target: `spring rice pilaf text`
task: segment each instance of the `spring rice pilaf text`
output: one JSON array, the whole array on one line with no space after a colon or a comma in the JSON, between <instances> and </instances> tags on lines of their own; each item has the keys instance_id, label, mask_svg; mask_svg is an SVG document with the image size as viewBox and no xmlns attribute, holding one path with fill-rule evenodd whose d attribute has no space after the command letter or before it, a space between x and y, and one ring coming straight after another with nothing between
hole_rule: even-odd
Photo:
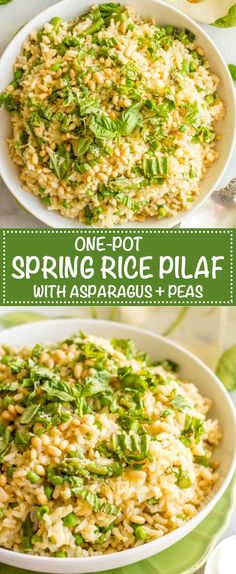
<instances>
[{"instance_id":1,"label":"spring rice pilaf text","mask_svg":"<svg viewBox=\"0 0 236 574\"><path fill-rule=\"evenodd\" d=\"M148 217L166 218L189 208L199 193L199 182L218 155L215 147L216 133L216 122L224 117L224 106L217 93L219 78L211 71L203 50L197 45L192 32L170 26L160 26L154 20L140 18L132 9L116 4L93 6L87 14L70 21L55 17L39 31L33 31L25 42L14 67L14 78L0 98L11 116L13 135L9 142L11 157L18 167L23 188L39 197L49 210L56 210L64 216L99 226L109 226L135 220L143 221Z\"/></svg>"},{"instance_id":2,"label":"spring rice pilaf text","mask_svg":"<svg viewBox=\"0 0 236 574\"><path fill-rule=\"evenodd\" d=\"M158 538L174 530L193 517L212 495L218 477L216 461L212 460L213 447L220 442L221 432L217 421L209 419L210 400L201 396L193 382L180 380L177 366L168 361L154 362L143 352L137 352L132 341L121 339L107 340L81 334L57 344L18 349L0 346L0 546L16 551L39 555L62 557L90 556L124 550Z\"/></svg>"}]
</instances>

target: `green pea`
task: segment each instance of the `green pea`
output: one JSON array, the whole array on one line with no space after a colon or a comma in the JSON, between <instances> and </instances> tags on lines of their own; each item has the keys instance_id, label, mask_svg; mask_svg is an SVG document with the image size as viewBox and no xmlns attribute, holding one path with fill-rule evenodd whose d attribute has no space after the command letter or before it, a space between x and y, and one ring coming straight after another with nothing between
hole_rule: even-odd
<instances>
[{"instance_id":1,"label":"green pea","mask_svg":"<svg viewBox=\"0 0 236 574\"><path fill-rule=\"evenodd\" d=\"M61 64L58 62L56 62L51 65L51 70L53 71L57 71L61 68Z\"/></svg>"},{"instance_id":2,"label":"green pea","mask_svg":"<svg viewBox=\"0 0 236 574\"><path fill-rule=\"evenodd\" d=\"M47 195L47 196L41 198L42 202L47 206L50 206L51 205L51 201L50 196Z\"/></svg>"},{"instance_id":3,"label":"green pea","mask_svg":"<svg viewBox=\"0 0 236 574\"><path fill-rule=\"evenodd\" d=\"M137 539L144 541L147 537L147 533L143 527L141 526L137 526L135 529L135 535Z\"/></svg>"},{"instance_id":4,"label":"green pea","mask_svg":"<svg viewBox=\"0 0 236 574\"><path fill-rule=\"evenodd\" d=\"M53 487L49 486L51 485L46 485L44 488L44 492L46 496L49 499L47 500L51 500L54 490Z\"/></svg>"},{"instance_id":5,"label":"green pea","mask_svg":"<svg viewBox=\"0 0 236 574\"><path fill-rule=\"evenodd\" d=\"M187 131L188 127L186 124L182 124L179 129L181 129L179 130L183 133Z\"/></svg>"},{"instance_id":6,"label":"green pea","mask_svg":"<svg viewBox=\"0 0 236 574\"><path fill-rule=\"evenodd\" d=\"M35 471L30 470L27 474L27 478L31 483L36 484L40 482L41 481L41 477L34 472Z\"/></svg>"},{"instance_id":7,"label":"green pea","mask_svg":"<svg viewBox=\"0 0 236 574\"><path fill-rule=\"evenodd\" d=\"M196 64L193 59L191 62L190 60L190 72L194 72L197 68Z\"/></svg>"},{"instance_id":8,"label":"green pea","mask_svg":"<svg viewBox=\"0 0 236 574\"><path fill-rule=\"evenodd\" d=\"M9 361L10 361L14 358L12 356L8 355L4 355L1 359L1 363L7 365L8 365Z\"/></svg>"},{"instance_id":9,"label":"green pea","mask_svg":"<svg viewBox=\"0 0 236 574\"><path fill-rule=\"evenodd\" d=\"M210 104L214 102L214 96L211 94L207 94L209 95L206 95L205 100L208 101L206 102Z\"/></svg>"},{"instance_id":10,"label":"green pea","mask_svg":"<svg viewBox=\"0 0 236 574\"><path fill-rule=\"evenodd\" d=\"M22 76L24 72L24 70L19 68L15 71L14 76L14 80L18 81Z\"/></svg>"},{"instance_id":11,"label":"green pea","mask_svg":"<svg viewBox=\"0 0 236 574\"><path fill-rule=\"evenodd\" d=\"M64 520L63 521L64 525L69 527L72 528L77 525L78 521L78 519L76 515L72 512L70 513L62 519Z\"/></svg>"},{"instance_id":12,"label":"green pea","mask_svg":"<svg viewBox=\"0 0 236 574\"><path fill-rule=\"evenodd\" d=\"M42 506L38 508L37 512L37 516L38 520L41 520L44 515L45 514L49 514L50 511L48 507L46 506Z\"/></svg>"},{"instance_id":13,"label":"green pea","mask_svg":"<svg viewBox=\"0 0 236 574\"><path fill-rule=\"evenodd\" d=\"M167 213L165 208L164 207L160 207L159 210L159 215L162 217L166 217Z\"/></svg>"},{"instance_id":14,"label":"green pea","mask_svg":"<svg viewBox=\"0 0 236 574\"><path fill-rule=\"evenodd\" d=\"M167 35L171 35L173 33L174 27L171 25L167 25L166 27L165 25L165 30Z\"/></svg>"},{"instance_id":15,"label":"green pea","mask_svg":"<svg viewBox=\"0 0 236 574\"><path fill-rule=\"evenodd\" d=\"M61 551L62 552L56 552L55 555L57 558L66 558L67 556L67 554L66 553Z\"/></svg>"},{"instance_id":16,"label":"green pea","mask_svg":"<svg viewBox=\"0 0 236 574\"><path fill-rule=\"evenodd\" d=\"M79 533L74 536L76 546L81 546L84 542L84 540L81 534L79 534Z\"/></svg>"},{"instance_id":17,"label":"green pea","mask_svg":"<svg viewBox=\"0 0 236 574\"><path fill-rule=\"evenodd\" d=\"M59 476L60 475L56 475L52 477L51 481L54 486L55 486L63 484L63 477Z\"/></svg>"},{"instance_id":18,"label":"green pea","mask_svg":"<svg viewBox=\"0 0 236 574\"><path fill-rule=\"evenodd\" d=\"M63 20L62 18L58 17L53 17L50 21L50 23L55 29L57 31L60 24Z\"/></svg>"},{"instance_id":19,"label":"green pea","mask_svg":"<svg viewBox=\"0 0 236 574\"><path fill-rule=\"evenodd\" d=\"M2 507L0 507L0 518L1 520L4 516L4 511Z\"/></svg>"}]
</instances>

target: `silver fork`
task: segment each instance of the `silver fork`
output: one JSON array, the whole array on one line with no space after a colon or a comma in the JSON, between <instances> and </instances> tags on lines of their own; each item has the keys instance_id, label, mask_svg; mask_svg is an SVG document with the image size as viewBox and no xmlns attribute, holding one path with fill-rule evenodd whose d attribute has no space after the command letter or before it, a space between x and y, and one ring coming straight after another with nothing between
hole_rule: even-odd
<instances>
[{"instance_id":1,"label":"silver fork","mask_svg":"<svg viewBox=\"0 0 236 574\"><path fill-rule=\"evenodd\" d=\"M183 228L188 227L186 228L216 227L224 227L228 228L232 227L236 227L236 178L233 178L226 186L214 191L204 205L197 210L189 213L180 225Z\"/></svg>"},{"instance_id":2,"label":"silver fork","mask_svg":"<svg viewBox=\"0 0 236 574\"><path fill-rule=\"evenodd\" d=\"M236 204L236 178L233 178L225 187L215 191L212 193L211 198L213 201L219 204L226 206L227 203L230 206L234 204Z\"/></svg>"}]
</instances>

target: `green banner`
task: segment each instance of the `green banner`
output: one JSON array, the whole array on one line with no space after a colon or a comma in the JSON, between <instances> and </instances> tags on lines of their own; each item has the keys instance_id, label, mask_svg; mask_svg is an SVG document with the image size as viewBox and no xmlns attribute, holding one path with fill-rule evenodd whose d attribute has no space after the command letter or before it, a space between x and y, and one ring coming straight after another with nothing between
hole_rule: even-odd
<instances>
[{"instance_id":1,"label":"green banner","mask_svg":"<svg viewBox=\"0 0 236 574\"><path fill-rule=\"evenodd\" d=\"M90 228L81 230L21 229L8 229L0 231L0 253L2 273L0 304L5 306L14 305L99 305L103 306L122 305L218 305L236 305L235 278L235 258L236 230L228 229L171 229L167 230L153 229L112 229L107 230Z\"/></svg>"}]
</instances>

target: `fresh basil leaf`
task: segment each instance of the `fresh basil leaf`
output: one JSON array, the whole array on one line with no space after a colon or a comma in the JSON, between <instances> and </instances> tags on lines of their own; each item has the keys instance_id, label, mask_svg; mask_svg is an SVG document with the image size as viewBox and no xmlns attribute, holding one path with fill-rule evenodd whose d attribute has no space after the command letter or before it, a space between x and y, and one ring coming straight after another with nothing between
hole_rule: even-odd
<instances>
[{"instance_id":1,"label":"fresh basil leaf","mask_svg":"<svg viewBox=\"0 0 236 574\"><path fill-rule=\"evenodd\" d=\"M188 488L192 486L192 482L188 475L183 472L181 467L180 469L173 470L174 473L177 479L177 486L178 484L179 488L184 489Z\"/></svg>"},{"instance_id":2,"label":"fresh basil leaf","mask_svg":"<svg viewBox=\"0 0 236 574\"><path fill-rule=\"evenodd\" d=\"M95 99L91 97L87 97L80 100L79 99L80 115L83 116L88 115L92 113L96 113L100 108L100 106L99 102Z\"/></svg>"},{"instance_id":3,"label":"fresh basil leaf","mask_svg":"<svg viewBox=\"0 0 236 574\"><path fill-rule=\"evenodd\" d=\"M29 445L31 441L32 435L33 437L32 433L27 432L23 432L18 429L15 434L14 439L15 444L23 449L26 449Z\"/></svg>"},{"instance_id":4,"label":"fresh basil leaf","mask_svg":"<svg viewBox=\"0 0 236 574\"><path fill-rule=\"evenodd\" d=\"M227 14L221 18L218 19L214 22L211 25L223 28L231 27L236 26L236 4L234 4L229 10Z\"/></svg>"},{"instance_id":5,"label":"fresh basil leaf","mask_svg":"<svg viewBox=\"0 0 236 574\"><path fill-rule=\"evenodd\" d=\"M195 463L200 465L206 467L206 468L211 466L209 459L209 457L205 455L194 455L194 461Z\"/></svg>"},{"instance_id":6,"label":"fresh basil leaf","mask_svg":"<svg viewBox=\"0 0 236 574\"><path fill-rule=\"evenodd\" d=\"M141 126L143 118L142 114L140 113L140 109L142 105L143 104L139 102L128 108L122 112L120 118L118 122L118 130L120 135L126 136L130 134L136 129L138 125Z\"/></svg>"},{"instance_id":7,"label":"fresh basil leaf","mask_svg":"<svg viewBox=\"0 0 236 574\"><path fill-rule=\"evenodd\" d=\"M71 161L69 152L68 152L63 149L62 149L57 152L51 152L50 155L50 167L58 178L60 180L66 179L68 175L69 169L71 165Z\"/></svg>"},{"instance_id":8,"label":"fresh basil leaf","mask_svg":"<svg viewBox=\"0 0 236 574\"><path fill-rule=\"evenodd\" d=\"M232 64L229 64L228 67L232 77L235 82L236 80L236 65Z\"/></svg>"},{"instance_id":9,"label":"fresh basil leaf","mask_svg":"<svg viewBox=\"0 0 236 574\"><path fill-rule=\"evenodd\" d=\"M188 105L187 110L187 112L185 116L185 122L186 122L194 127L199 127L201 123L201 120L202 116L201 111L198 107L198 105L196 101L193 103Z\"/></svg>"},{"instance_id":10,"label":"fresh basil leaf","mask_svg":"<svg viewBox=\"0 0 236 574\"><path fill-rule=\"evenodd\" d=\"M38 359L42 353L43 351L43 346L40 344L35 344L35 345L32 350L32 355L33 359Z\"/></svg>"},{"instance_id":11,"label":"fresh basil leaf","mask_svg":"<svg viewBox=\"0 0 236 574\"><path fill-rule=\"evenodd\" d=\"M122 352L128 359L131 358L135 357L136 353L136 350L135 345L133 341L129 339L119 339L113 338L112 340L111 338L111 343L114 348Z\"/></svg>"},{"instance_id":12,"label":"fresh basil leaf","mask_svg":"<svg viewBox=\"0 0 236 574\"><path fill-rule=\"evenodd\" d=\"M101 139L109 140L114 138L117 134L118 130L118 125L117 121L113 120L106 116L102 115L94 115L91 119L89 126L91 131L93 132L96 138Z\"/></svg>"},{"instance_id":13,"label":"fresh basil leaf","mask_svg":"<svg viewBox=\"0 0 236 574\"><path fill-rule=\"evenodd\" d=\"M36 418L37 422L40 422L44 427L47 430L51 428L51 426L56 426L62 422L66 422L70 419L72 415L68 409L64 409L62 404L60 404L57 402L50 402L42 406L37 414Z\"/></svg>"},{"instance_id":14,"label":"fresh basil leaf","mask_svg":"<svg viewBox=\"0 0 236 574\"><path fill-rule=\"evenodd\" d=\"M33 365L30 369L30 376L34 381L39 382L45 379L55 379L56 376L54 372L51 370L45 367L42 367L38 365Z\"/></svg>"},{"instance_id":15,"label":"fresh basil leaf","mask_svg":"<svg viewBox=\"0 0 236 574\"><path fill-rule=\"evenodd\" d=\"M122 66L120 70L121 75L123 76L132 82L132 83L136 81L139 75L138 70L134 64L133 62L128 62Z\"/></svg>"},{"instance_id":16,"label":"fresh basil leaf","mask_svg":"<svg viewBox=\"0 0 236 574\"><path fill-rule=\"evenodd\" d=\"M142 393L147 389L148 385L147 381L146 381L145 377L132 371L133 370L129 367L123 367L125 368L121 368L118 370L118 374L120 381L121 387L124 389L133 389L141 393Z\"/></svg>"},{"instance_id":17,"label":"fresh basil leaf","mask_svg":"<svg viewBox=\"0 0 236 574\"><path fill-rule=\"evenodd\" d=\"M94 375L86 378L84 384L82 385L82 389L81 393L83 397L87 397L92 396L105 391L108 389L108 385L112 377L111 373L107 371L103 370L105 371L99 371Z\"/></svg>"},{"instance_id":18,"label":"fresh basil leaf","mask_svg":"<svg viewBox=\"0 0 236 574\"><path fill-rule=\"evenodd\" d=\"M191 417L188 413L185 417L185 421L184 428L181 434L180 438L185 445L189 446L190 442L189 439L193 434L197 443L199 443L203 434L204 434L205 430L204 425L202 420L195 417Z\"/></svg>"},{"instance_id":19,"label":"fresh basil leaf","mask_svg":"<svg viewBox=\"0 0 236 574\"><path fill-rule=\"evenodd\" d=\"M73 147L74 153L77 157L79 156L83 156L88 150L90 146L92 140L88 137L82 137L77 141L73 144Z\"/></svg>"},{"instance_id":20,"label":"fresh basil leaf","mask_svg":"<svg viewBox=\"0 0 236 574\"><path fill-rule=\"evenodd\" d=\"M219 378L228 390L232 390L236 389L236 345L226 349L220 358L216 369L216 373Z\"/></svg>"},{"instance_id":21,"label":"fresh basil leaf","mask_svg":"<svg viewBox=\"0 0 236 574\"><path fill-rule=\"evenodd\" d=\"M0 438L0 454L2 455L6 450L10 442L11 438L11 433L6 429Z\"/></svg>"},{"instance_id":22,"label":"fresh basil leaf","mask_svg":"<svg viewBox=\"0 0 236 574\"><path fill-rule=\"evenodd\" d=\"M180 395L176 395L171 401L171 406L172 406L177 410L181 412L184 412L186 408L190 408L190 406L187 402L184 396Z\"/></svg>"},{"instance_id":23,"label":"fresh basil leaf","mask_svg":"<svg viewBox=\"0 0 236 574\"><path fill-rule=\"evenodd\" d=\"M158 119L159 121L159 118L167 119L168 116L171 110L172 111L176 106L175 101L173 97L170 96L165 98L165 99L162 103L158 104L154 101L156 100L148 99L145 102L145 106L153 112L154 112Z\"/></svg>"},{"instance_id":24,"label":"fresh basil leaf","mask_svg":"<svg viewBox=\"0 0 236 574\"><path fill-rule=\"evenodd\" d=\"M58 398L62 402L75 402L79 396L80 392L76 387L69 386L69 385L62 381L54 379L50 380L46 380L41 387L47 394L51 398Z\"/></svg>"},{"instance_id":25,"label":"fresh basil leaf","mask_svg":"<svg viewBox=\"0 0 236 574\"><path fill-rule=\"evenodd\" d=\"M27 361L21 358L18 358L10 356L4 355L1 361L4 365L5 364L11 369L12 373L18 373L23 369L27 367Z\"/></svg>"},{"instance_id":26,"label":"fresh basil leaf","mask_svg":"<svg viewBox=\"0 0 236 574\"><path fill-rule=\"evenodd\" d=\"M5 92L4 92L0 94L0 107L3 105L8 112L17 111L19 107L19 105L16 99L14 99L12 94Z\"/></svg>"},{"instance_id":27,"label":"fresh basil leaf","mask_svg":"<svg viewBox=\"0 0 236 574\"><path fill-rule=\"evenodd\" d=\"M0 384L0 393L4 392L8 393L9 392L16 392L18 390L19 386L20 383L18 381L14 381L9 383L4 383L4 382Z\"/></svg>"},{"instance_id":28,"label":"fresh basil leaf","mask_svg":"<svg viewBox=\"0 0 236 574\"><path fill-rule=\"evenodd\" d=\"M35 404L28 406L24 411L21 417L20 422L22 425L28 424L34 419L37 413L40 408L40 405L36 405Z\"/></svg>"},{"instance_id":29,"label":"fresh basil leaf","mask_svg":"<svg viewBox=\"0 0 236 574\"><path fill-rule=\"evenodd\" d=\"M0 0L0 5L3 5L8 3L12 1L13 0Z\"/></svg>"}]
</instances>

